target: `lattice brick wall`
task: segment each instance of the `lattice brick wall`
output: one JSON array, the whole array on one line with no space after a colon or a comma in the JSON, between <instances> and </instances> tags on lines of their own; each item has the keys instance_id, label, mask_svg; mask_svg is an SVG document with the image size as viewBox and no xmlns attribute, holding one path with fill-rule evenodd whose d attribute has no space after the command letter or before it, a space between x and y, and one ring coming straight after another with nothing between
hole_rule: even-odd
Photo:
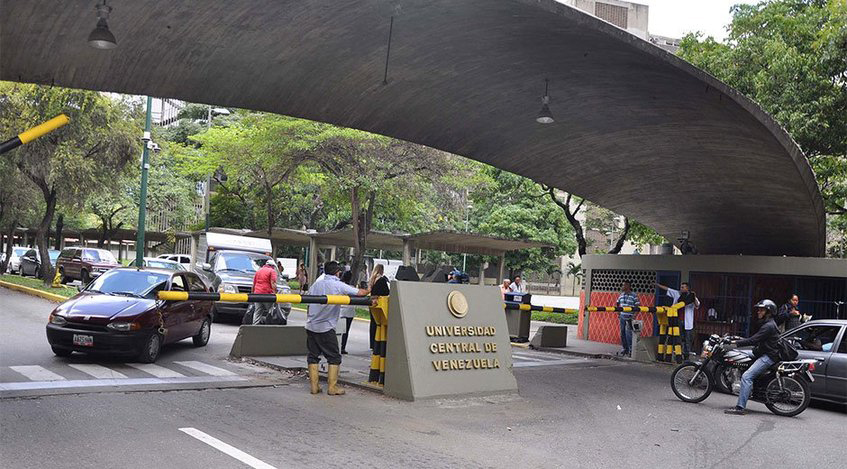
<instances>
[{"instance_id":1,"label":"lattice brick wall","mask_svg":"<svg viewBox=\"0 0 847 469\"><path fill-rule=\"evenodd\" d=\"M592 291L597 292L620 292L623 282L628 281L631 283L633 291L640 294L653 294L655 290L656 272L647 270L593 270L592 275Z\"/></svg>"}]
</instances>

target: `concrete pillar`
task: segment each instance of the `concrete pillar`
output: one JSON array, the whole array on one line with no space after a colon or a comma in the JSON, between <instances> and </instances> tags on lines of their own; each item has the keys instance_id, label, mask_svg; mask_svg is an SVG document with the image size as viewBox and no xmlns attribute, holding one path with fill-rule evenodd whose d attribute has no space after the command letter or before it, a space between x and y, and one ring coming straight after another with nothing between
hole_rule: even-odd
<instances>
[{"instance_id":1,"label":"concrete pillar","mask_svg":"<svg viewBox=\"0 0 847 469\"><path fill-rule=\"evenodd\" d=\"M123 242L124 241L120 240L118 242L118 261L121 262L124 260L123 253L123 246L124 248Z\"/></svg>"},{"instance_id":2,"label":"concrete pillar","mask_svg":"<svg viewBox=\"0 0 847 469\"><path fill-rule=\"evenodd\" d=\"M480 264L479 277L479 285L484 286L485 284L485 270L488 266L488 262L481 262Z\"/></svg>"},{"instance_id":3,"label":"concrete pillar","mask_svg":"<svg viewBox=\"0 0 847 469\"><path fill-rule=\"evenodd\" d=\"M314 283L317 277L318 267L318 247L317 240L311 236L309 242L308 260L308 264L307 268L308 272L308 281L310 285Z\"/></svg>"},{"instance_id":4,"label":"concrete pillar","mask_svg":"<svg viewBox=\"0 0 847 469\"><path fill-rule=\"evenodd\" d=\"M404 266L412 265L412 249L413 249L411 241L407 239L404 239L403 244L402 261Z\"/></svg>"},{"instance_id":5,"label":"concrete pillar","mask_svg":"<svg viewBox=\"0 0 847 469\"><path fill-rule=\"evenodd\" d=\"M592 269L585 269L584 286L584 299L585 305L590 305L592 288ZM583 311L582 314L584 315L583 320L583 339L588 341L589 337L590 317L590 313L587 311Z\"/></svg>"},{"instance_id":6,"label":"concrete pillar","mask_svg":"<svg viewBox=\"0 0 847 469\"><path fill-rule=\"evenodd\" d=\"M331 246L330 249L330 261L336 261L337 247L338 246Z\"/></svg>"},{"instance_id":7,"label":"concrete pillar","mask_svg":"<svg viewBox=\"0 0 847 469\"><path fill-rule=\"evenodd\" d=\"M191 270L195 270L196 266L198 262L198 250L199 240L200 234L192 234L190 240L190 255L191 261L190 266ZM201 262L205 262L205 258L204 260Z\"/></svg>"},{"instance_id":8,"label":"concrete pillar","mask_svg":"<svg viewBox=\"0 0 847 469\"><path fill-rule=\"evenodd\" d=\"M29 246L29 236L28 231L24 231L23 236L23 243L22 245L26 247Z\"/></svg>"},{"instance_id":9,"label":"concrete pillar","mask_svg":"<svg viewBox=\"0 0 847 469\"><path fill-rule=\"evenodd\" d=\"M498 275L497 284L502 283L505 277L505 253L502 253L498 261Z\"/></svg>"},{"instance_id":10,"label":"concrete pillar","mask_svg":"<svg viewBox=\"0 0 847 469\"><path fill-rule=\"evenodd\" d=\"M422 255L422 251L421 249L417 249L416 252L414 262L416 269L421 261Z\"/></svg>"}]
</instances>

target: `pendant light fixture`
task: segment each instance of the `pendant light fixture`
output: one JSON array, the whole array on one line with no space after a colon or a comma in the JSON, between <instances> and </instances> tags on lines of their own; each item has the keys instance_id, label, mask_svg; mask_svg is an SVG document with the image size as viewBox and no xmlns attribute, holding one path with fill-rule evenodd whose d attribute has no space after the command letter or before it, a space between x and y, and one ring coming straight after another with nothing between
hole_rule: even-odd
<instances>
[{"instance_id":1,"label":"pendant light fixture","mask_svg":"<svg viewBox=\"0 0 847 469\"><path fill-rule=\"evenodd\" d=\"M106 50L115 48L117 45L116 39L109 29L107 22L112 7L106 5L106 1L102 0L102 2L96 5L97 15L97 24L88 37L88 44L93 48Z\"/></svg>"},{"instance_id":2,"label":"pendant light fixture","mask_svg":"<svg viewBox=\"0 0 847 469\"><path fill-rule=\"evenodd\" d=\"M545 78L545 93L542 99L542 107L537 116L536 121L542 124L549 124L555 122L552 114L549 107L549 96L548 94L549 80Z\"/></svg>"}]
</instances>

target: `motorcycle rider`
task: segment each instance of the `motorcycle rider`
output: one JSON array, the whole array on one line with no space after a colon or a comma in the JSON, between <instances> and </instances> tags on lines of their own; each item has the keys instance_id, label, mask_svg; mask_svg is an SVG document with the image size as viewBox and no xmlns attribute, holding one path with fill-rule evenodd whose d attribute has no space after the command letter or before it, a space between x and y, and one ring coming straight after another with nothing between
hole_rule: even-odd
<instances>
[{"instance_id":1,"label":"motorcycle rider","mask_svg":"<svg viewBox=\"0 0 847 469\"><path fill-rule=\"evenodd\" d=\"M741 388L736 406L723 411L727 414L742 415L746 414L746 404L752 392L754 382L757 377L768 370L771 366L779 361L779 356L777 345L779 334L779 330L773 318L777 310L776 304L768 298L755 305L758 318L763 323L758 331L752 336L746 339L731 342L730 346L739 346L754 345L753 354L756 360L742 376L741 381Z\"/></svg>"}]
</instances>

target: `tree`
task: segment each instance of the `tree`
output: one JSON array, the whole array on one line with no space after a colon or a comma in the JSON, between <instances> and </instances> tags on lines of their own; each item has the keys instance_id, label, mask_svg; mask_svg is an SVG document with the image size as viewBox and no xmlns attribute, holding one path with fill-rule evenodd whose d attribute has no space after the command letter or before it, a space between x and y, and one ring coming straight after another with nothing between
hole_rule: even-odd
<instances>
[{"instance_id":1,"label":"tree","mask_svg":"<svg viewBox=\"0 0 847 469\"><path fill-rule=\"evenodd\" d=\"M749 5L741 4L732 7L733 17L726 42L720 44L710 37L705 38L699 33L687 35L681 42L678 55L707 71L758 103L788 131L809 159L823 196L830 229L840 230L847 218L847 45L847 3L842 0L776 0ZM841 238L847 235L842 229Z\"/></svg>"},{"instance_id":2,"label":"tree","mask_svg":"<svg viewBox=\"0 0 847 469\"><path fill-rule=\"evenodd\" d=\"M276 189L302 164L314 159L315 137L323 131L326 125L306 120L261 113L245 113L228 126L216 126L194 136L189 139L200 144L199 148L183 147L179 155L182 172L199 178L211 174L218 174L217 181L228 193L243 194L242 190L231 191L232 186L259 191L262 195L266 221L265 226L269 234L274 226L277 212L274 206ZM228 178L225 185L221 175L225 174Z\"/></svg>"},{"instance_id":3,"label":"tree","mask_svg":"<svg viewBox=\"0 0 847 469\"><path fill-rule=\"evenodd\" d=\"M100 93L26 84L0 83L0 96L5 108L1 118L10 120L4 127L15 127L24 130L63 112L69 116L70 122L67 126L4 155L3 158L10 158L25 177L33 183L41 194L44 204L42 216L36 231L36 242L42 259L48 259L47 238L57 204L61 201L70 205L81 206L88 195L121 171L137 152L135 137L138 133L129 105L125 102L114 100ZM52 265L48 262L44 262L38 275L48 284L52 278Z\"/></svg>"},{"instance_id":4,"label":"tree","mask_svg":"<svg viewBox=\"0 0 847 469\"><path fill-rule=\"evenodd\" d=\"M351 264L352 277L356 280L363 265L368 233L371 231L378 198L393 192L412 188L416 180L425 179L431 181L449 171L447 154L430 148L351 129L329 127L317 138L320 142L315 153L320 156L315 160L333 179L333 184L349 194L351 214L350 218L353 232L353 257Z\"/></svg>"}]
</instances>

